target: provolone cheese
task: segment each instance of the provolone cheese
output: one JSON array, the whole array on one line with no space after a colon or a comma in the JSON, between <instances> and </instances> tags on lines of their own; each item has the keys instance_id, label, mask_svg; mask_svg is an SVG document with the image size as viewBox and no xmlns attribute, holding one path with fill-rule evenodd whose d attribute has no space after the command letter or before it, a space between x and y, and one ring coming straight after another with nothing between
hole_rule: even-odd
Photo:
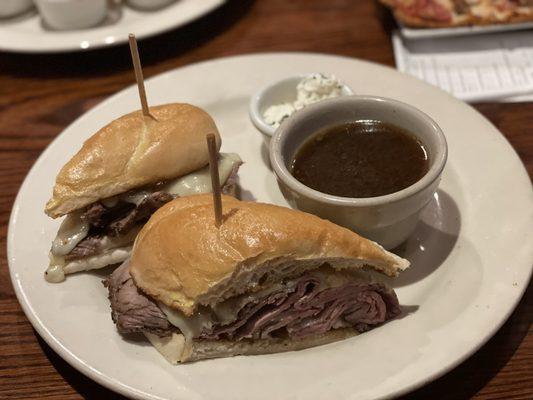
<instances>
[{"instance_id":1,"label":"provolone cheese","mask_svg":"<svg viewBox=\"0 0 533 400\"><path fill-rule=\"evenodd\" d=\"M170 336L164 337L160 337L154 334L146 332L144 334L155 348L172 364L178 364L184 356L187 351L186 346L185 340L184 336L180 334L174 333ZM189 344L189 350L191 347Z\"/></svg>"},{"instance_id":2,"label":"provolone cheese","mask_svg":"<svg viewBox=\"0 0 533 400\"><path fill-rule=\"evenodd\" d=\"M100 254L81 259L74 260L64 265L63 269L65 274L70 274L72 273L102 268L108 265L121 263L127 259L131 255L132 246L126 246L124 247L107 250Z\"/></svg>"},{"instance_id":3,"label":"provolone cheese","mask_svg":"<svg viewBox=\"0 0 533 400\"><path fill-rule=\"evenodd\" d=\"M129 203L134 204L137 206L140 204L148 197L152 194L152 192L147 190L141 190L137 191L131 191L119 196L119 200Z\"/></svg>"},{"instance_id":4,"label":"provolone cheese","mask_svg":"<svg viewBox=\"0 0 533 400\"><path fill-rule=\"evenodd\" d=\"M65 280L65 274L69 274L82 271L102 268L108 265L117 264L126 260L131 255L132 245L124 247L109 249L102 252L102 253L84 258L71 261L65 263L64 259L58 259L51 255L51 261L49 266L45 272L45 279L51 283L58 283Z\"/></svg>"},{"instance_id":5,"label":"provolone cheese","mask_svg":"<svg viewBox=\"0 0 533 400\"><path fill-rule=\"evenodd\" d=\"M167 184L162 186L160 190L176 196L182 197L195 194L210 193L212 190L209 166L206 167L172 181ZM235 165L240 164L242 161L238 155L234 153L220 153L218 165L220 180L222 185L227 181Z\"/></svg>"},{"instance_id":6,"label":"provolone cheese","mask_svg":"<svg viewBox=\"0 0 533 400\"><path fill-rule=\"evenodd\" d=\"M51 251L54 255L63 256L71 252L76 245L87 236L89 229L89 224L81 219L81 211L75 211L65 217L53 242Z\"/></svg>"},{"instance_id":7,"label":"provolone cheese","mask_svg":"<svg viewBox=\"0 0 533 400\"><path fill-rule=\"evenodd\" d=\"M50 262L45 274L45 279L49 282L56 283L61 282L65 279L64 275L76 272L93 269L101 268L107 265L123 262L128 257L131 252L132 244L141 228L139 225L124 235L115 237L106 236L101 238L98 247L100 253L95 255L67 262L64 257L50 253Z\"/></svg>"},{"instance_id":8,"label":"provolone cheese","mask_svg":"<svg viewBox=\"0 0 533 400\"><path fill-rule=\"evenodd\" d=\"M210 329L213 322L210 313L204 310L200 310L190 317L185 316L181 311L172 309L162 303L158 303L159 307L167 317L168 321L173 325L178 328L185 337L187 342L194 337L199 336L204 329Z\"/></svg>"},{"instance_id":9,"label":"provolone cheese","mask_svg":"<svg viewBox=\"0 0 533 400\"><path fill-rule=\"evenodd\" d=\"M46 271L45 272L45 280L51 283L57 283L61 282L65 280L65 274L61 265L55 264L50 264Z\"/></svg>"}]
</instances>

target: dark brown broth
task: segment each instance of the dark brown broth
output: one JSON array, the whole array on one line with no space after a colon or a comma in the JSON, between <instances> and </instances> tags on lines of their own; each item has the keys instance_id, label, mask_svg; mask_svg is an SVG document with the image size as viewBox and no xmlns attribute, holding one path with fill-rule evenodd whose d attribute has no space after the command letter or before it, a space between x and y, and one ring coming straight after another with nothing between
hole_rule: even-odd
<instances>
[{"instance_id":1,"label":"dark brown broth","mask_svg":"<svg viewBox=\"0 0 533 400\"><path fill-rule=\"evenodd\" d=\"M292 173L297 180L309 187L321 192L343 197L364 198L385 195L401 190L417 182L428 171L428 162L425 150L422 145L413 134L397 126L379 121L359 121L332 127L318 133L306 142L297 152L292 164Z\"/></svg>"}]
</instances>

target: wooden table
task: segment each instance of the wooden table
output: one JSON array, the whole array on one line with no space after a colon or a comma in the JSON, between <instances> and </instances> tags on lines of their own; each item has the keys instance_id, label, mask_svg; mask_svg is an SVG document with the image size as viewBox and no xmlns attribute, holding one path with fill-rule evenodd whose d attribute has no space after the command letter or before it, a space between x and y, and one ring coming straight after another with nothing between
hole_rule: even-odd
<instances>
[{"instance_id":1,"label":"wooden table","mask_svg":"<svg viewBox=\"0 0 533 400\"><path fill-rule=\"evenodd\" d=\"M0 54L0 177L2 188L0 195L0 265L2 277L0 281L0 398L19 399L106 399L119 397L83 376L56 355L35 332L23 313L16 299L9 279L5 246L8 219L15 196L28 170L46 146L71 122L99 101L133 83L129 49L122 47L78 54L54 55L28 55ZM178 30L141 42L140 47L146 77L184 65L216 57L253 52L278 51L302 51L330 53L359 58L394 66L390 32L394 25L389 15L370 0L235 0L204 18ZM406 397L416 399L533 399L533 336L529 327L533 313L532 292L531 287L511 317L495 336L473 356L450 373ZM531 177L533 172L533 103L481 104L475 107L500 129L520 155Z\"/></svg>"}]
</instances>

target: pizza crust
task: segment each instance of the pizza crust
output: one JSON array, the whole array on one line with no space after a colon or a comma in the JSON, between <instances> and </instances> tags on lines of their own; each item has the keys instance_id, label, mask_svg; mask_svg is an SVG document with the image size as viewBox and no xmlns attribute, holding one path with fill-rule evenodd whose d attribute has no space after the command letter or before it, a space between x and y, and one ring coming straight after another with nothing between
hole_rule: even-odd
<instances>
[{"instance_id":1,"label":"pizza crust","mask_svg":"<svg viewBox=\"0 0 533 400\"><path fill-rule=\"evenodd\" d=\"M452 27L467 26L472 25L472 18L468 15L454 17L451 22L444 22L434 21L423 18L411 16L406 14L399 10L395 10L394 13L396 20L404 24L405 26L417 28L443 28Z\"/></svg>"}]
</instances>

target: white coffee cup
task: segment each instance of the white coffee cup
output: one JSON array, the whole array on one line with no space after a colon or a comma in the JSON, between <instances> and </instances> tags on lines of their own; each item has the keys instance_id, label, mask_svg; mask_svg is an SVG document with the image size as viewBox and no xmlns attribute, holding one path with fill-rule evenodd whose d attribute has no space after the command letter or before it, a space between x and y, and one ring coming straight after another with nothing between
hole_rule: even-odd
<instances>
[{"instance_id":1,"label":"white coffee cup","mask_svg":"<svg viewBox=\"0 0 533 400\"><path fill-rule=\"evenodd\" d=\"M90 28L99 24L106 18L108 10L108 0L35 0L35 3L46 25L54 29L61 30L66 30Z\"/></svg>"},{"instance_id":2,"label":"white coffee cup","mask_svg":"<svg viewBox=\"0 0 533 400\"><path fill-rule=\"evenodd\" d=\"M6 18L15 16L27 11L33 7L33 0L0 0L0 18Z\"/></svg>"}]
</instances>

